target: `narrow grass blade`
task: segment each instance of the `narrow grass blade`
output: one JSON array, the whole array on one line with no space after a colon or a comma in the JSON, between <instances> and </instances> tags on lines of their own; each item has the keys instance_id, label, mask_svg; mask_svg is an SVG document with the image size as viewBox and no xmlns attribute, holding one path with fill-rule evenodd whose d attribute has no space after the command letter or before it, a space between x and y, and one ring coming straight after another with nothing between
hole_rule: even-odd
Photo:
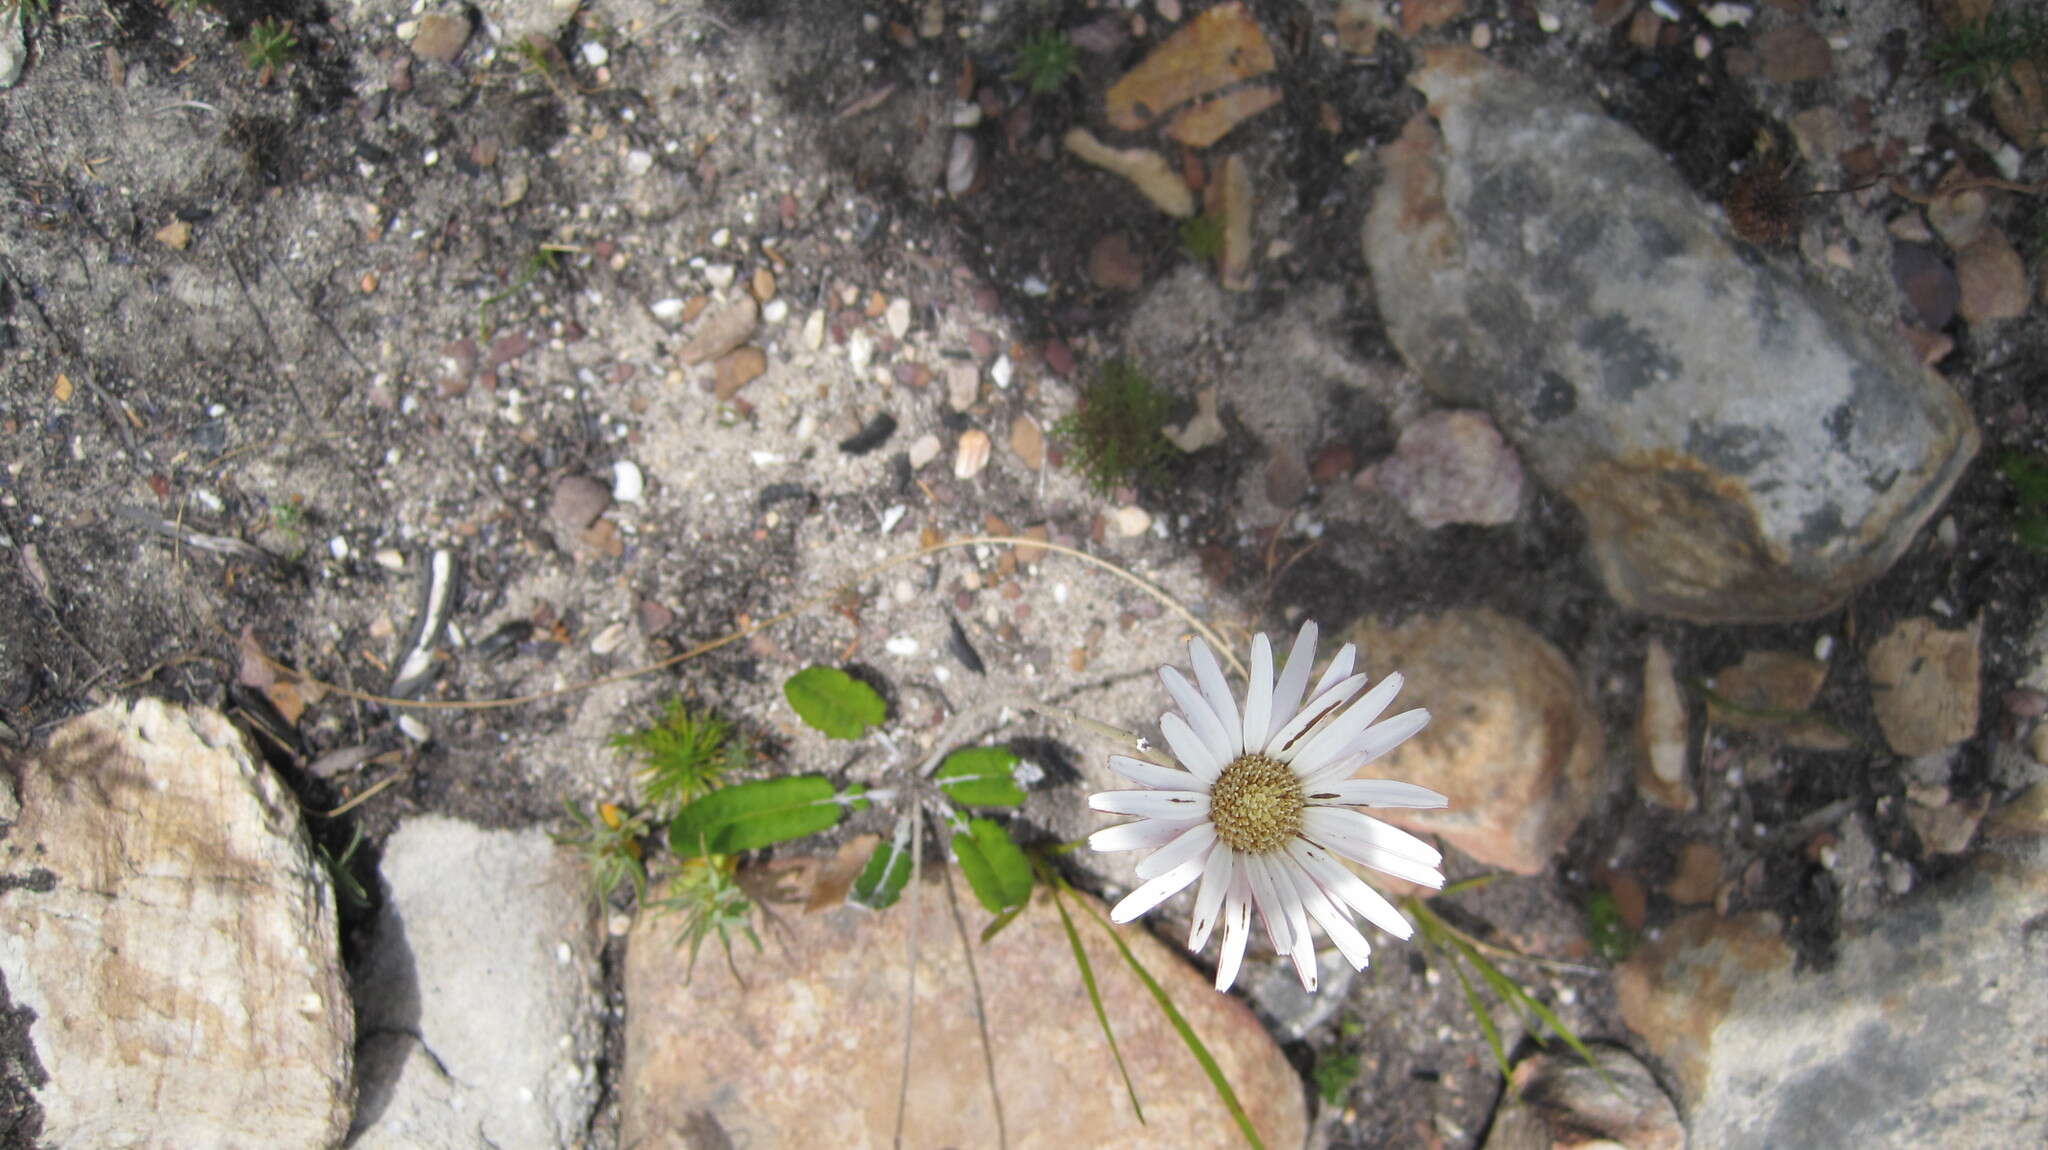
<instances>
[{"instance_id":1,"label":"narrow grass blade","mask_svg":"<svg viewBox=\"0 0 2048 1150\"><path fill-rule=\"evenodd\" d=\"M1498 1068L1505 1078L1511 1070L1496 1026L1485 1003L1481 999L1466 972L1462 963L1451 952L1439 949L1436 953L1445 956L1459 983L1470 1010L1477 1021Z\"/></svg>"},{"instance_id":2,"label":"narrow grass blade","mask_svg":"<svg viewBox=\"0 0 2048 1150\"><path fill-rule=\"evenodd\" d=\"M1110 1022L1101 998L1091 963L1061 896L1064 883L1047 884L1070 946L1088 996L1125 1086L1135 1113L1141 1124L1145 1122L1142 1107L1122 1057Z\"/></svg>"},{"instance_id":3,"label":"narrow grass blade","mask_svg":"<svg viewBox=\"0 0 2048 1150\"><path fill-rule=\"evenodd\" d=\"M1109 935L1127 964L1149 991L1180 1038L1194 1056L1249 1144L1257 1150L1264 1150L1264 1144L1218 1064L1163 988L1136 957L1122 937L1108 921L1090 909L1089 914Z\"/></svg>"},{"instance_id":4,"label":"narrow grass blade","mask_svg":"<svg viewBox=\"0 0 2048 1150\"><path fill-rule=\"evenodd\" d=\"M1534 1015L1562 1040L1590 1066L1605 1077L1605 1070L1574 1032L1546 1006L1486 961L1465 940L1453 938L1453 943L1487 982L1497 995Z\"/></svg>"}]
</instances>

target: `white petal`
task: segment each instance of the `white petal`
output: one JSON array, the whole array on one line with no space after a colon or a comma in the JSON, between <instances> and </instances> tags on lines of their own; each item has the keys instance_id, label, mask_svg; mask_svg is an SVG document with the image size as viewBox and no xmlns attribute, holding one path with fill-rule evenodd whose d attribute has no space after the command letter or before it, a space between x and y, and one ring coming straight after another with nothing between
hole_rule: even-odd
<instances>
[{"instance_id":1,"label":"white petal","mask_svg":"<svg viewBox=\"0 0 2048 1150\"><path fill-rule=\"evenodd\" d=\"M1127 923L1146 913L1182 890L1202 874L1204 859L1190 859L1176 867L1140 885L1112 908L1109 918L1116 923Z\"/></svg>"},{"instance_id":2,"label":"white petal","mask_svg":"<svg viewBox=\"0 0 2048 1150\"><path fill-rule=\"evenodd\" d=\"M1306 742L1311 740L1316 729L1364 687L1368 677L1361 674L1347 677L1315 695L1305 707L1269 740L1267 755L1283 762L1290 762Z\"/></svg>"},{"instance_id":3,"label":"white petal","mask_svg":"<svg viewBox=\"0 0 2048 1150\"><path fill-rule=\"evenodd\" d=\"M1088 798L1091 809L1109 813L1141 816L1149 818L1184 821L1207 817L1209 810L1209 798L1206 791L1131 790L1095 793Z\"/></svg>"},{"instance_id":4,"label":"white petal","mask_svg":"<svg viewBox=\"0 0 2048 1150\"><path fill-rule=\"evenodd\" d=\"M1316 685L1309 693L1311 698L1321 694L1334 684L1352 675L1356 656L1356 648L1354 644L1346 644L1336 654Z\"/></svg>"},{"instance_id":5,"label":"white petal","mask_svg":"<svg viewBox=\"0 0 2048 1150\"><path fill-rule=\"evenodd\" d=\"M1270 942L1277 953L1284 955L1292 950L1290 922L1284 903L1268 869L1266 856L1248 853L1244 859L1254 903L1266 927Z\"/></svg>"},{"instance_id":6,"label":"white petal","mask_svg":"<svg viewBox=\"0 0 2048 1150\"><path fill-rule=\"evenodd\" d=\"M1270 731L1269 727L1273 698L1273 670L1270 644L1266 636L1262 633L1254 636L1251 648L1251 662L1244 713L1242 733L1243 746L1252 749L1263 748Z\"/></svg>"},{"instance_id":7,"label":"white petal","mask_svg":"<svg viewBox=\"0 0 2048 1150\"><path fill-rule=\"evenodd\" d=\"M1175 668L1163 665L1159 670L1159 677L1187 721L1210 749L1218 762L1229 762L1234 756L1223 719L1217 716L1205 697ZM1233 714L1229 718L1234 722L1238 717Z\"/></svg>"},{"instance_id":8,"label":"white petal","mask_svg":"<svg viewBox=\"0 0 2048 1150\"><path fill-rule=\"evenodd\" d=\"M1317 786L1347 778L1355 772L1386 754L1424 728L1431 719L1427 709L1418 708L1395 715L1371 726L1353 738L1345 750L1334 759L1304 775L1304 783Z\"/></svg>"},{"instance_id":9,"label":"white petal","mask_svg":"<svg viewBox=\"0 0 2048 1150\"><path fill-rule=\"evenodd\" d=\"M1230 750L1224 761L1232 760L1243 753L1241 714L1237 706L1236 700L1217 660L1206 644L1199 637L1189 640L1189 649L1196 681L1220 720L1230 741Z\"/></svg>"},{"instance_id":10,"label":"white petal","mask_svg":"<svg viewBox=\"0 0 2048 1150\"><path fill-rule=\"evenodd\" d=\"M1148 880L1170 870L1190 858L1206 859L1207 852L1217 839L1213 823L1203 821L1193 825L1174 841L1137 863L1134 873L1142 880Z\"/></svg>"},{"instance_id":11,"label":"white petal","mask_svg":"<svg viewBox=\"0 0 2048 1150\"><path fill-rule=\"evenodd\" d=\"M1349 840L1361 846L1385 852L1431 867L1439 865L1442 860L1441 853L1414 835L1357 811L1341 807L1311 806L1302 812L1302 834L1333 846L1331 839Z\"/></svg>"},{"instance_id":12,"label":"white petal","mask_svg":"<svg viewBox=\"0 0 2048 1150\"><path fill-rule=\"evenodd\" d=\"M1296 768L1305 776L1313 775L1341 758L1357 736L1361 735L1384 712L1403 684L1403 677L1397 672L1385 677L1361 698L1305 742L1292 760L1300 765Z\"/></svg>"},{"instance_id":13,"label":"white petal","mask_svg":"<svg viewBox=\"0 0 2048 1150\"><path fill-rule=\"evenodd\" d=\"M1316 950L1307 914L1299 890L1292 882L1288 872L1297 869L1284 854L1267 855L1268 869L1287 912L1293 945L1289 955L1306 991L1312 993L1316 990L1317 974Z\"/></svg>"},{"instance_id":14,"label":"white petal","mask_svg":"<svg viewBox=\"0 0 2048 1150\"><path fill-rule=\"evenodd\" d=\"M1188 822L1153 819L1145 819L1098 830L1089 836L1090 847L1100 853L1104 853L1151 848L1164 845L1188 829Z\"/></svg>"},{"instance_id":15,"label":"white petal","mask_svg":"<svg viewBox=\"0 0 2048 1150\"><path fill-rule=\"evenodd\" d=\"M1338 804L1388 808L1421 809L1440 809L1448 806L1448 799L1439 793L1412 783L1379 779L1355 779L1325 785L1308 794L1307 801L1312 804Z\"/></svg>"},{"instance_id":16,"label":"white petal","mask_svg":"<svg viewBox=\"0 0 2048 1150\"><path fill-rule=\"evenodd\" d=\"M1274 689L1266 740L1257 745L1262 750L1271 743L1270 737L1288 723L1298 712L1313 664L1318 633L1317 625L1312 621L1304 622Z\"/></svg>"},{"instance_id":17,"label":"white petal","mask_svg":"<svg viewBox=\"0 0 2048 1150\"><path fill-rule=\"evenodd\" d=\"M1188 945L1191 952L1199 953L1208 939L1233 880L1233 849L1226 844L1217 844L1209 853L1194 910L1192 927Z\"/></svg>"},{"instance_id":18,"label":"white petal","mask_svg":"<svg viewBox=\"0 0 2048 1150\"><path fill-rule=\"evenodd\" d=\"M1232 885L1225 903L1224 918L1224 936L1216 978L1217 991L1227 991L1234 982L1239 971L1250 933L1251 907L1250 896L1244 868L1240 866L1233 878Z\"/></svg>"},{"instance_id":19,"label":"white petal","mask_svg":"<svg viewBox=\"0 0 2048 1150\"><path fill-rule=\"evenodd\" d=\"M1196 789L1204 786L1204 781L1186 771L1156 764L1123 755L1111 754L1108 758L1108 764L1113 771L1129 781L1154 789Z\"/></svg>"},{"instance_id":20,"label":"white petal","mask_svg":"<svg viewBox=\"0 0 2048 1150\"><path fill-rule=\"evenodd\" d=\"M1168 712L1160 720L1161 731L1175 758L1203 785L1213 782L1220 774L1226 761L1217 759L1206 741L1197 734L1179 714Z\"/></svg>"},{"instance_id":21,"label":"white petal","mask_svg":"<svg viewBox=\"0 0 2048 1150\"><path fill-rule=\"evenodd\" d=\"M1351 922L1347 911L1333 903L1317 881L1290 856L1288 864L1281 868L1294 883L1307 913L1317 922L1355 970L1364 970L1369 962L1370 944Z\"/></svg>"},{"instance_id":22,"label":"white petal","mask_svg":"<svg viewBox=\"0 0 2048 1150\"><path fill-rule=\"evenodd\" d=\"M1413 928L1390 901L1369 886L1323 849L1307 842L1297 840L1288 846L1288 851L1330 896L1347 905L1385 932L1403 940L1412 936Z\"/></svg>"}]
</instances>

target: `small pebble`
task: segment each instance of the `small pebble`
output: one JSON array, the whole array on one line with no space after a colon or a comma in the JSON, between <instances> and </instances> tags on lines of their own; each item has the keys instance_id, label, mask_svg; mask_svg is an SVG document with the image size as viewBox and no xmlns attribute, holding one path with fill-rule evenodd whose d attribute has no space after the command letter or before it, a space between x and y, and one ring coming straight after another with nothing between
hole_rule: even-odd
<instances>
[{"instance_id":1,"label":"small pebble","mask_svg":"<svg viewBox=\"0 0 2048 1150\"><path fill-rule=\"evenodd\" d=\"M1540 29L1547 34L1554 34L1561 29L1561 19L1553 13L1545 11L1539 12L1537 21Z\"/></svg>"},{"instance_id":2,"label":"small pebble","mask_svg":"<svg viewBox=\"0 0 2048 1150\"><path fill-rule=\"evenodd\" d=\"M964 480L973 478L987 466L992 450L991 440L986 432L979 429L970 429L962 434L957 447L953 470L956 478Z\"/></svg>"},{"instance_id":3,"label":"small pebble","mask_svg":"<svg viewBox=\"0 0 2048 1150\"><path fill-rule=\"evenodd\" d=\"M633 921L632 916L623 912L610 915L607 921L607 931L613 937L624 937L630 932Z\"/></svg>"},{"instance_id":4,"label":"small pebble","mask_svg":"<svg viewBox=\"0 0 2048 1150\"><path fill-rule=\"evenodd\" d=\"M338 561L347 560L350 554L350 548L345 538L341 536L335 536L329 542L328 548L331 556Z\"/></svg>"},{"instance_id":5,"label":"small pebble","mask_svg":"<svg viewBox=\"0 0 2048 1150\"><path fill-rule=\"evenodd\" d=\"M381 567L387 570L395 572L403 571L405 567L405 558L403 553L395 549L386 548L376 551L373 555L373 560Z\"/></svg>"},{"instance_id":6,"label":"small pebble","mask_svg":"<svg viewBox=\"0 0 2048 1150\"><path fill-rule=\"evenodd\" d=\"M920 648L917 639L907 635L898 635L886 640L884 645L887 652L893 655L906 657L915 655Z\"/></svg>"},{"instance_id":7,"label":"small pebble","mask_svg":"<svg viewBox=\"0 0 2048 1150\"><path fill-rule=\"evenodd\" d=\"M613 489L613 500L622 503L639 503L644 493L644 476L640 468L630 460L616 460L613 465L614 478Z\"/></svg>"},{"instance_id":8,"label":"small pebble","mask_svg":"<svg viewBox=\"0 0 2048 1150\"><path fill-rule=\"evenodd\" d=\"M849 337L847 343L847 355L852 366L856 372L865 372L873 361L874 345L872 338L865 331L856 330Z\"/></svg>"},{"instance_id":9,"label":"small pebble","mask_svg":"<svg viewBox=\"0 0 2048 1150\"><path fill-rule=\"evenodd\" d=\"M1110 518L1112 525L1119 534L1126 537L1136 537L1147 531L1152 526L1152 517L1142 508L1135 506L1123 506L1111 513Z\"/></svg>"},{"instance_id":10,"label":"small pebble","mask_svg":"<svg viewBox=\"0 0 2048 1150\"><path fill-rule=\"evenodd\" d=\"M650 306L651 313L658 319L668 322L674 322L682 316L686 305L684 300L672 297L659 300Z\"/></svg>"},{"instance_id":11,"label":"small pebble","mask_svg":"<svg viewBox=\"0 0 2048 1150\"><path fill-rule=\"evenodd\" d=\"M402 713L397 720L397 726L404 736L416 742L423 743L430 741L432 732L423 721L409 713Z\"/></svg>"},{"instance_id":12,"label":"small pebble","mask_svg":"<svg viewBox=\"0 0 2048 1150\"><path fill-rule=\"evenodd\" d=\"M711 264L704 269L704 277L707 284L715 291L723 291L731 287L736 280L738 270L731 264Z\"/></svg>"},{"instance_id":13,"label":"small pebble","mask_svg":"<svg viewBox=\"0 0 2048 1150\"><path fill-rule=\"evenodd\" d=\"M725 248L731 241L731 234L730 229L721 227L713 233L709 240L714 248Z\"/></svg>"},{"instance_id":14,"label":"small pebble","mask_svg":"<svg viewBox=\"0 0 2048 1150\"><path fill-rule=\"evenodd\" d=\"M886 323L889 331L899 341L906 337L910 329L912 317L911 302L902 297L897 297L889 303L886 312Z\"/></svg>"},{"instance_id":15,"label":"small pebble","mask_svg":"<svg viewBox=\"0 0 2048 1150\"><path fill-rule=\"evenodd\" d=\"M953 364L947 367L947 386L949 406L955 411L964 412L973 406L979 395L979 371L973 364Z\"/></svg>"},{"instance_id":16,"label":"small pebble","mask_svg":"<svg viewBox=\"0 0 2048 1150\"><path fill-rule=\"evenodd\" d=\"M990 370L991 379L999 389L1007 389L1011 382L1014 368L1009 358L1006 354L998 357Z\"/></svg>"},{"instance_id":17,"label":"small pebble","mask_svg":"<svg viewBox=\"0 0 2048 1150\"><path fill-rule=\"evenodd\" d=\"M802 330L802 339L806 348L813 351L820 350L824 344L826 317L825 312L821 309L816 309L808 316Z\"/></svg>"},{"instance_id":18,"label":"small pebble","mask_svg":"<svg viewBox=\"0 0 2048 1150\"><path fill-rule=\"evenodd\" d=\"M609 53L607 48L602 44L595 41L587 41L581 45L580 53L586 65L593 68L605 66L609 60Z\"/></svg>"},{"instance_id":19,"label":"small pebble","mask_svg":"<svg viewBox=\"0 0 2048 1150\"><path fill-rule=\"evenodd\" d=\"M786 301L778 297L769 301L762 309L761 318L765 323L779 325L787 319L789 312L789 308Z\"/></svg>"},{"instance_id":20,"label":"small pebble","mask_svg":"<svg viewBox=\"0 0 2048 1150\"><path fill-rule=\"evenodd\" d=\"M941 442L935 434L928 433L916 440L911 446L908 453L909 461L913 469L920 469L937 458L943 448Z\"/></svg>"},{"instance_id":21,"label":"small pebble","mask_svg":"<svg viewBox=\"0 0 2048 1150\"><path fill-rule=\"evenodd\" d=\"M618 650L624 643L628 635L628 628L625 622L619 621L611 624L602 630L591 642L591 651L598 655L608 655Z\"/></svg>"},{"instance_id":22,"label":"small pebble","mask_svg":"<svg viewBox=\"0 0 2048 1150\"><path fill-rule=\"evenodd\" d=\"M1482 51L1490 47L1493 40L1493 33L1489 23L1482 21L1474 25L1470 35L1470 42L1474 48Z\"/></svg>"},{"instance_id":23,"label":"small pebble","mask_svg":"<svg viewBox=\"0 0 2048 1150\"><path fill-rule=\"evenodd\" d=\"M635 177L644 175L651 170L654 160L652 154L644 150L635 149L628 152L625 159L625 167L628 174Z\"/></svg>"}]
</instances>

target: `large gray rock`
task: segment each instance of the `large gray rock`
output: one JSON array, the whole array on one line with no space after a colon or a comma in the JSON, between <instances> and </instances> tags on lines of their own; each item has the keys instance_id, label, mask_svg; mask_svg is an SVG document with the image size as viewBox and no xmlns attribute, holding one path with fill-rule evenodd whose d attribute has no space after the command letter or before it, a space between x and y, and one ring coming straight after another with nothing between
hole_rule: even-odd
<instances>
[{"instance_id":1,"label":"large gray rock","mask_svg":"<svg viewBox=\"0 0 2048 1150\"><path fill-rule=\"evenodd\" d=\"M0 844L0 966L12 1027L26 1010L28 1050L7 1043L16 1073L27 1056L43 1073L27 1075L43 1117L38 1145L57 1147L266 1147L334 1145L349 1126L353 1017L339 956L332 890L304 835L297 804L223 715L146 700L111 704L60 727L45 749L21 761L18 819Z\"/></svg>"},{"instance_id":2,"label":"large gray rock","mask_svg":"<svg viewBox=\"0 0 2048 1150\"><path fill-rule=\"evenodd\" d=\"M1630 608L1706 622L1790 620L1826 612L1888 567L1949 490L1978 446L1970 414L1955 392L1845 304L1735 241L1652 147L1594 107L1492 65L1465 48L1430 49L1413 82L1429 96L1428 112L1382 153L1386 170L1365 230L1365 246L1392 341L1440 398L1489 410L1543 480L1570 497L1586 517L1596 564L1615 599Z\"/></svg>"},{"instance_id":3,"label":"large gray rock","mask_svg":"<svg viewBox=\"0 0 2048 1150\"><path fill-rule=\"evenodd\" d=\"M596 1067L601 1039L595 909L585 877L573 856L538 831L492 831L435 815L407 820L385 843L381 870L388 897L356 992L363 1039L358 1057L360 1093L352 1150L545 1150L578 1144L597 1100Z\"/></svg>"},{"instance_id":4,"label":"large gray rock","mask_svg":"<svg viewBox=\"0 0 2048 1150\"><path fill-rule=\"evenodd\" d=\"M994 1146L996 1122L976 1020L972 976L940 888L933 882L923 892L911 1076L902 1140L894 1139L902 1042L906 930L911 919L910 897L880 914L846 906L809 914L782 909L780 924L764 929L765 954L736 939L737 983L712 938L689 979L687 948L676 945L676 922L644 915L627 942L625 1069L620 1087L621 1145L682 1150L728 1146L865 1148ZM1020 1150L1080 1147L1236 1148L1245 1142L1187 1050L1100 928L1079 905L1069 904L1146 1118L1135 1118L1079 975L1058 916L1042 889L1027 910L986 944L971 940L1010 1145ZM1301 1079L1242 1002L1217 992L1182 956L1143 930L1126 926L1121 934L1212 1052L1269 1147L1299 1147L1306 1133ZM967 898L967 930L975 932L987 917Z\"/></svg>"},{"instance_id":5,"label":"large gray rock","mask_svg":"<svg viewBox=\"0 0 2048 1150\"><path fill-rule=\"evenodd\" d=\"M2048 980L2043 924L2048 921L2048 846L2036 827L1998 852L1981 855L1954 881L1924 888L1877 919L1844 934L1835 966L1824 973L1799 970L1768 915L1721 921L1708 911L1680 922L1630 959L1617 976L1623 1016L1677 1075L1693 1145L1720 1147L1820 1147L2040 1146L2048 1141L2048 1103L2040 1088L2048 1003L2038 991Z\"/></svg>"}]
</instances>

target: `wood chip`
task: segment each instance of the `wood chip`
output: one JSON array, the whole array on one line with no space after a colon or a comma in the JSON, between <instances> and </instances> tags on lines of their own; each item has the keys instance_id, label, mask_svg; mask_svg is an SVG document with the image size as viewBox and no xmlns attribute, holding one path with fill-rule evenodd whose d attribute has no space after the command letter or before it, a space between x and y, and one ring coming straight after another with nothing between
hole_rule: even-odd
<instances>
[{"instance_id":1,"label":"wood chip","mask_svg":"<svg viewBox=\"0 0 2048 1150\"><path fill-rule=\"evenodd\" d=\"M1086 129L1077 127L1068 132L1063 141L1068 150L1084 161L1109 171L1129 181L1148 199L1170 216L1183 219L1191 217L1195 209L1193 196L1185 182L1165 157L1154 151L1142 148L1118 149L1104 144Z\"/></svg>"},{"instance_id":2,"label":"wood chip","mask_svg":"<svg viewBox=\"0 0 2048 1150\"><path fill-rule=\"evenodd\" d=\"M156 231L153 236L157 242L170 249L181 251L186 250L191 240L191 229L189 224L183 220L173 220L171 223Z\"/></svg>"},{"instance_id":3,"label":"wood chip","mask_svg":"<svg viewBox=\"0 0 2048 1150\"><path fill-rule=\"evenodd\" d=\"M1111 124L1120 130L1135 131L1148 126L1161 115L1187 101L1273 70L1276 63L1269 43L1242 3L1230 2L1208 8L1183 26L1112 86L1106 96L1106 110Z\"/></svg>"},{"instance_id":4,"label":"wood chip","mask_svg":"<svg viewBox=\"0 0 2048 1150\"><path fill-rule=\"evenodd\" d=\"M1209 147L1245 120L1277 104L1280 99L1279 89L1267 84L1237 90L1187 107L1174 116L1167 130L1171 138L1190 147L1203 148Z\"/></svg>"}]
</instances>

